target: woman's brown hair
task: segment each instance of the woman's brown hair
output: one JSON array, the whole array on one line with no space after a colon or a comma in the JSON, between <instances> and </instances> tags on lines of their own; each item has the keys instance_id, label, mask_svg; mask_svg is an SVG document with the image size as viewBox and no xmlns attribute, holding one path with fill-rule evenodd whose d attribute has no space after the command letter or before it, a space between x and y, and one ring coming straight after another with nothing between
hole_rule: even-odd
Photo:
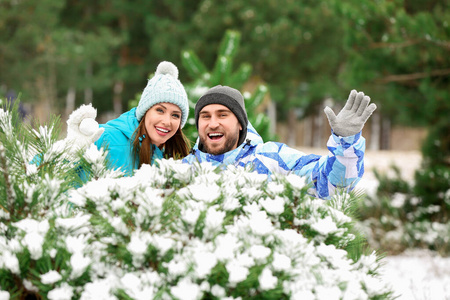
<instances>
[{"instance_id":1,"label":"woman's brown hair","mask_svg":"<svg viewBox=\"0 0 450 300\"><path fill-rule=\"evenodd\" d=\"M138 163L138 169L144 164L151 164L153 153L152 142L146 131L145 126L145 121L146 115L144 115L141 120L136 130L135 130L131 153L133 158L133 166L136 166L136 163ZM164 157L167 158L181 159L188 155L191 147L191 143L179 127L176 132L174 136L168 139L164 145ZM146 137L142 139L142 142L138 139L144 135L144 133Z\"/></svg>"}]
</instances>

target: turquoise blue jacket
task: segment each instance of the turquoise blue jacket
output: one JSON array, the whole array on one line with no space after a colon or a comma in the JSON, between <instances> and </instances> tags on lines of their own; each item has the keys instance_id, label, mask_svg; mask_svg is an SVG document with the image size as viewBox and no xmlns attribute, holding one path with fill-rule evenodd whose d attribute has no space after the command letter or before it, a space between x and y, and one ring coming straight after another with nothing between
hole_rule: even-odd
<instances>
[{"instance_id":1,"label":"turquoise blue jacket","mask_svg":"<svg viewBox=\"0 0 450 300\"><path fill-rule=\"evenodd\" d=\"M95 143L99 150L102 147L109 150L107 158L113 169L121 168L127 175L132 175L134 170L138 168L138 162L133 167L132 150L132 142L134 138L135 131L139 124L135 114L136 108L134 108L129 111L124 113L117 118L109 121L105 124L98 125L105 129L103 134L101 136ZM154 152L152 160L153 165L154 160L163 158L163 153L159 148L154 146L153 148Z\"/></svg>"}]
</instances>

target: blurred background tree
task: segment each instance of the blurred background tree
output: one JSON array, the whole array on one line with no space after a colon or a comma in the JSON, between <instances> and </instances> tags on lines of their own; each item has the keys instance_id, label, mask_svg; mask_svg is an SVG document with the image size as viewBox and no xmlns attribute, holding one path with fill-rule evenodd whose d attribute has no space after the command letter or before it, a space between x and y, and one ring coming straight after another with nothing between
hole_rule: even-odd
<instances>
[{"instance_id":1,"label":"blurred background tree","mask_svg":"<svg viewBox=\"0 0 450 300\"><path fill-rule=\"evenodd\" d=\"M247 63L243 63L235 68L235 59L240 49L241 34L237 31L227 30L222 39L213 68L209 71L198 55L191 50L182 51L182 63L191 77L196 79L185 86L190 100L190 112L189 123L185 131L189 138L194 142L198 136L195 121L194 110L196 101L211 87L222 85L230 86L242 91L244 84L249 82L252 71L252 66ZM275 137L270 131L270 121L267 115L258 110L258 106L262 103L268 91L267 85L256 83L251 92L247 91L243 91L248 119L250 122L265 141L273 140Z\"/></svg>"},{"instance_id":2,"label":"blurred background tree","mask_svg":"<svg viewBox=\"0 0 450 300\"><path fill-rule=\"evenodd\" d=\"M248 105L251 120L266 140L274 138L268 130L267 116L253 109L266 93L276 108L278 122L288 122L287 130L290 135L299 129L298 121L303 120L303 131L314 137L320 134L317 124L327 124L322 111L325 101L337 111L345 101L351 89L365 91L379 107L364 130L369 129L368 144L372 149L392 149L391 127L402 126L425 128L428 135L422 145L423 165L416 175L414 186L406 189L411 203L416 203L413 209L402 207L393 214L410 209L416 214L403 220L408 224L431 220L448 226L450 211L449 189L450 167L450 12L448 0L417 1L409 0L267 0L263 1L217 0L184 1L68 0L0 0L0 98L15 98L19 94L30 115L45 123L52 114L62 114L62 122L75 107L90 102L99 110L99 118L106 120L117 116L131 106L146 85L149 74L153 72L160 61L169 60L178 66L181 81L188 91L192 108L202 89L218 84L228 84L243 91L249 90ZM186 131L192 140L196 138L191 115ZM406 192L403 182L397 190L388 185L390 193ZM413 136L408 136L402 140L406 147ZM267 86L267 90L255 88L260 84ZM380 209L382 217L390 214ZM373 207L368 207L369 214L373 214ZM253 89L248 89L248 83L253 83Z\"/></svg>"},{"instance_id":3,"label":"blurred background tree","mask_svg":"<svg viewBox=\"0 0 450 300\"><path fill-rule=\"evenodd\" d=\"M197 55L207 71L216 68L221 41L228 29L240 33L239 53L233 59L233 66L248 64L252 70L249 78L256 78L270 86L270 98L276 105L278 121L296 120L320 113L325 99L332 99L338 106L344 102L350 89L364 90L379 106L378 112L388 123L412 126L446 126L449 110L448 84L450 73L449 39L450 35L448 1L438 0L425 2L400 0L394 1L345 0L319 1L306 0L226 1L150 1L138 0L131 2L122 0L104 1L60 1L2 0L0 5L0 94L3 98L10 90L22 93L21 101L34 108L34 114L44 118L52 113L66 113L84 102L91 102L102 113L109 112L115 117L126 109L130 100L145 87L147 77L162 59L172 61L180 68L180 80L187 85L199 80L182 61L182 51L188 50ZM444 152L443 156L448 160L448 149L442 145L439 150Z\"/></svg>"},{"instance_id":4,"label":"blurred background tree","mask_svg":"<svg viewBox=\"0 0 450 300\"><path fill-rule=\"evenodd\" d=\"M370 95L375 96L384 116L396 124L428 127L428 135L423 144L422 149L423 162L421 168L416 173L413 195L420 197L422 209L429 208L428 212L418 217L416 221L428 220L448 222L450 214L450 203L446 199L450 184L450 54L450 24L449 1L383 1L371 2L349 1L335 1L333 4L337 13L345 20L346 29L343 38L348 55L348 61L341 75L344 82L360 87Z\"/></svg>"}]
</instances>

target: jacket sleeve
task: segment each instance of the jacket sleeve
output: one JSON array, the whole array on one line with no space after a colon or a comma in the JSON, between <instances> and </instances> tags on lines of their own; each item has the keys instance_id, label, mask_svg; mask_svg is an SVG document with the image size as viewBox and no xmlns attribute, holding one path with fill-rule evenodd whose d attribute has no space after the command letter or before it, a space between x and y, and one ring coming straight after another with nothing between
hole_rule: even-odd
<instances>
[{"instance_id":1,"label":"jacket sleeve","mask_svg":"<svg viewBox=\"0 0 450 300\"><path fill-rule=\"evenodd\" d=\"M300 176L304 176L308 183L312 183L312 189L310 193L317 197L324 199L328 199L334 194L337 187L345 188L349 191L352 190L361 178L364 172L364 165L363 161L365 148L365 140L359 132L357 135L346 137L339 137L334 134L331 135L327 143L327 147L329 151L328 155L322 156L313 154L307 155L284 144L279 144L277 153L272 152L271 155L273 159L278 161L277 165L272 162L271 166L265 165L269 168L271 172L287 173L292 172Z\"/></svg>"}]
</instances>

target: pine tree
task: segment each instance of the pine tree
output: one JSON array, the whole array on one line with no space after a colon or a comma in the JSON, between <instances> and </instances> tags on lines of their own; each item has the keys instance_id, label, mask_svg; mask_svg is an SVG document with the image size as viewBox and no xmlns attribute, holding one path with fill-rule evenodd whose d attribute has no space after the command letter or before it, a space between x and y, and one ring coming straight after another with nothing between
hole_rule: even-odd
<instances>
[{"instance_id":1,"label":"pine tree","mask_svg":"<svg viewBox=\"0 0 450 300\"><path fill-rule=\"evenodd\" d=\"M211 71L207 67L196 54L191 50L182 51L182 62L190 77L194 79L191 83L184 84L190 101L190 107L194 108L196 102L208 89L217 85L226 85L241 90L244 84L248 82L251 77L252 71L252 66L247 63L243 63L235 69L234 63L239 51L241 36L240 32L236 31L228 30L223 37L219 47L215 63ZM265 114L257 112L257 108L262 102L268 91L268 86L259 84L252 93L246 92L242 92L245 99L245 103L249 121L255 128L265 141L271 140L274 138L269 129L270 120ZM198 136L195 126L194 111L192 108L186 130L188 137L194 142Z\"/></svg>"}]
</instances>

